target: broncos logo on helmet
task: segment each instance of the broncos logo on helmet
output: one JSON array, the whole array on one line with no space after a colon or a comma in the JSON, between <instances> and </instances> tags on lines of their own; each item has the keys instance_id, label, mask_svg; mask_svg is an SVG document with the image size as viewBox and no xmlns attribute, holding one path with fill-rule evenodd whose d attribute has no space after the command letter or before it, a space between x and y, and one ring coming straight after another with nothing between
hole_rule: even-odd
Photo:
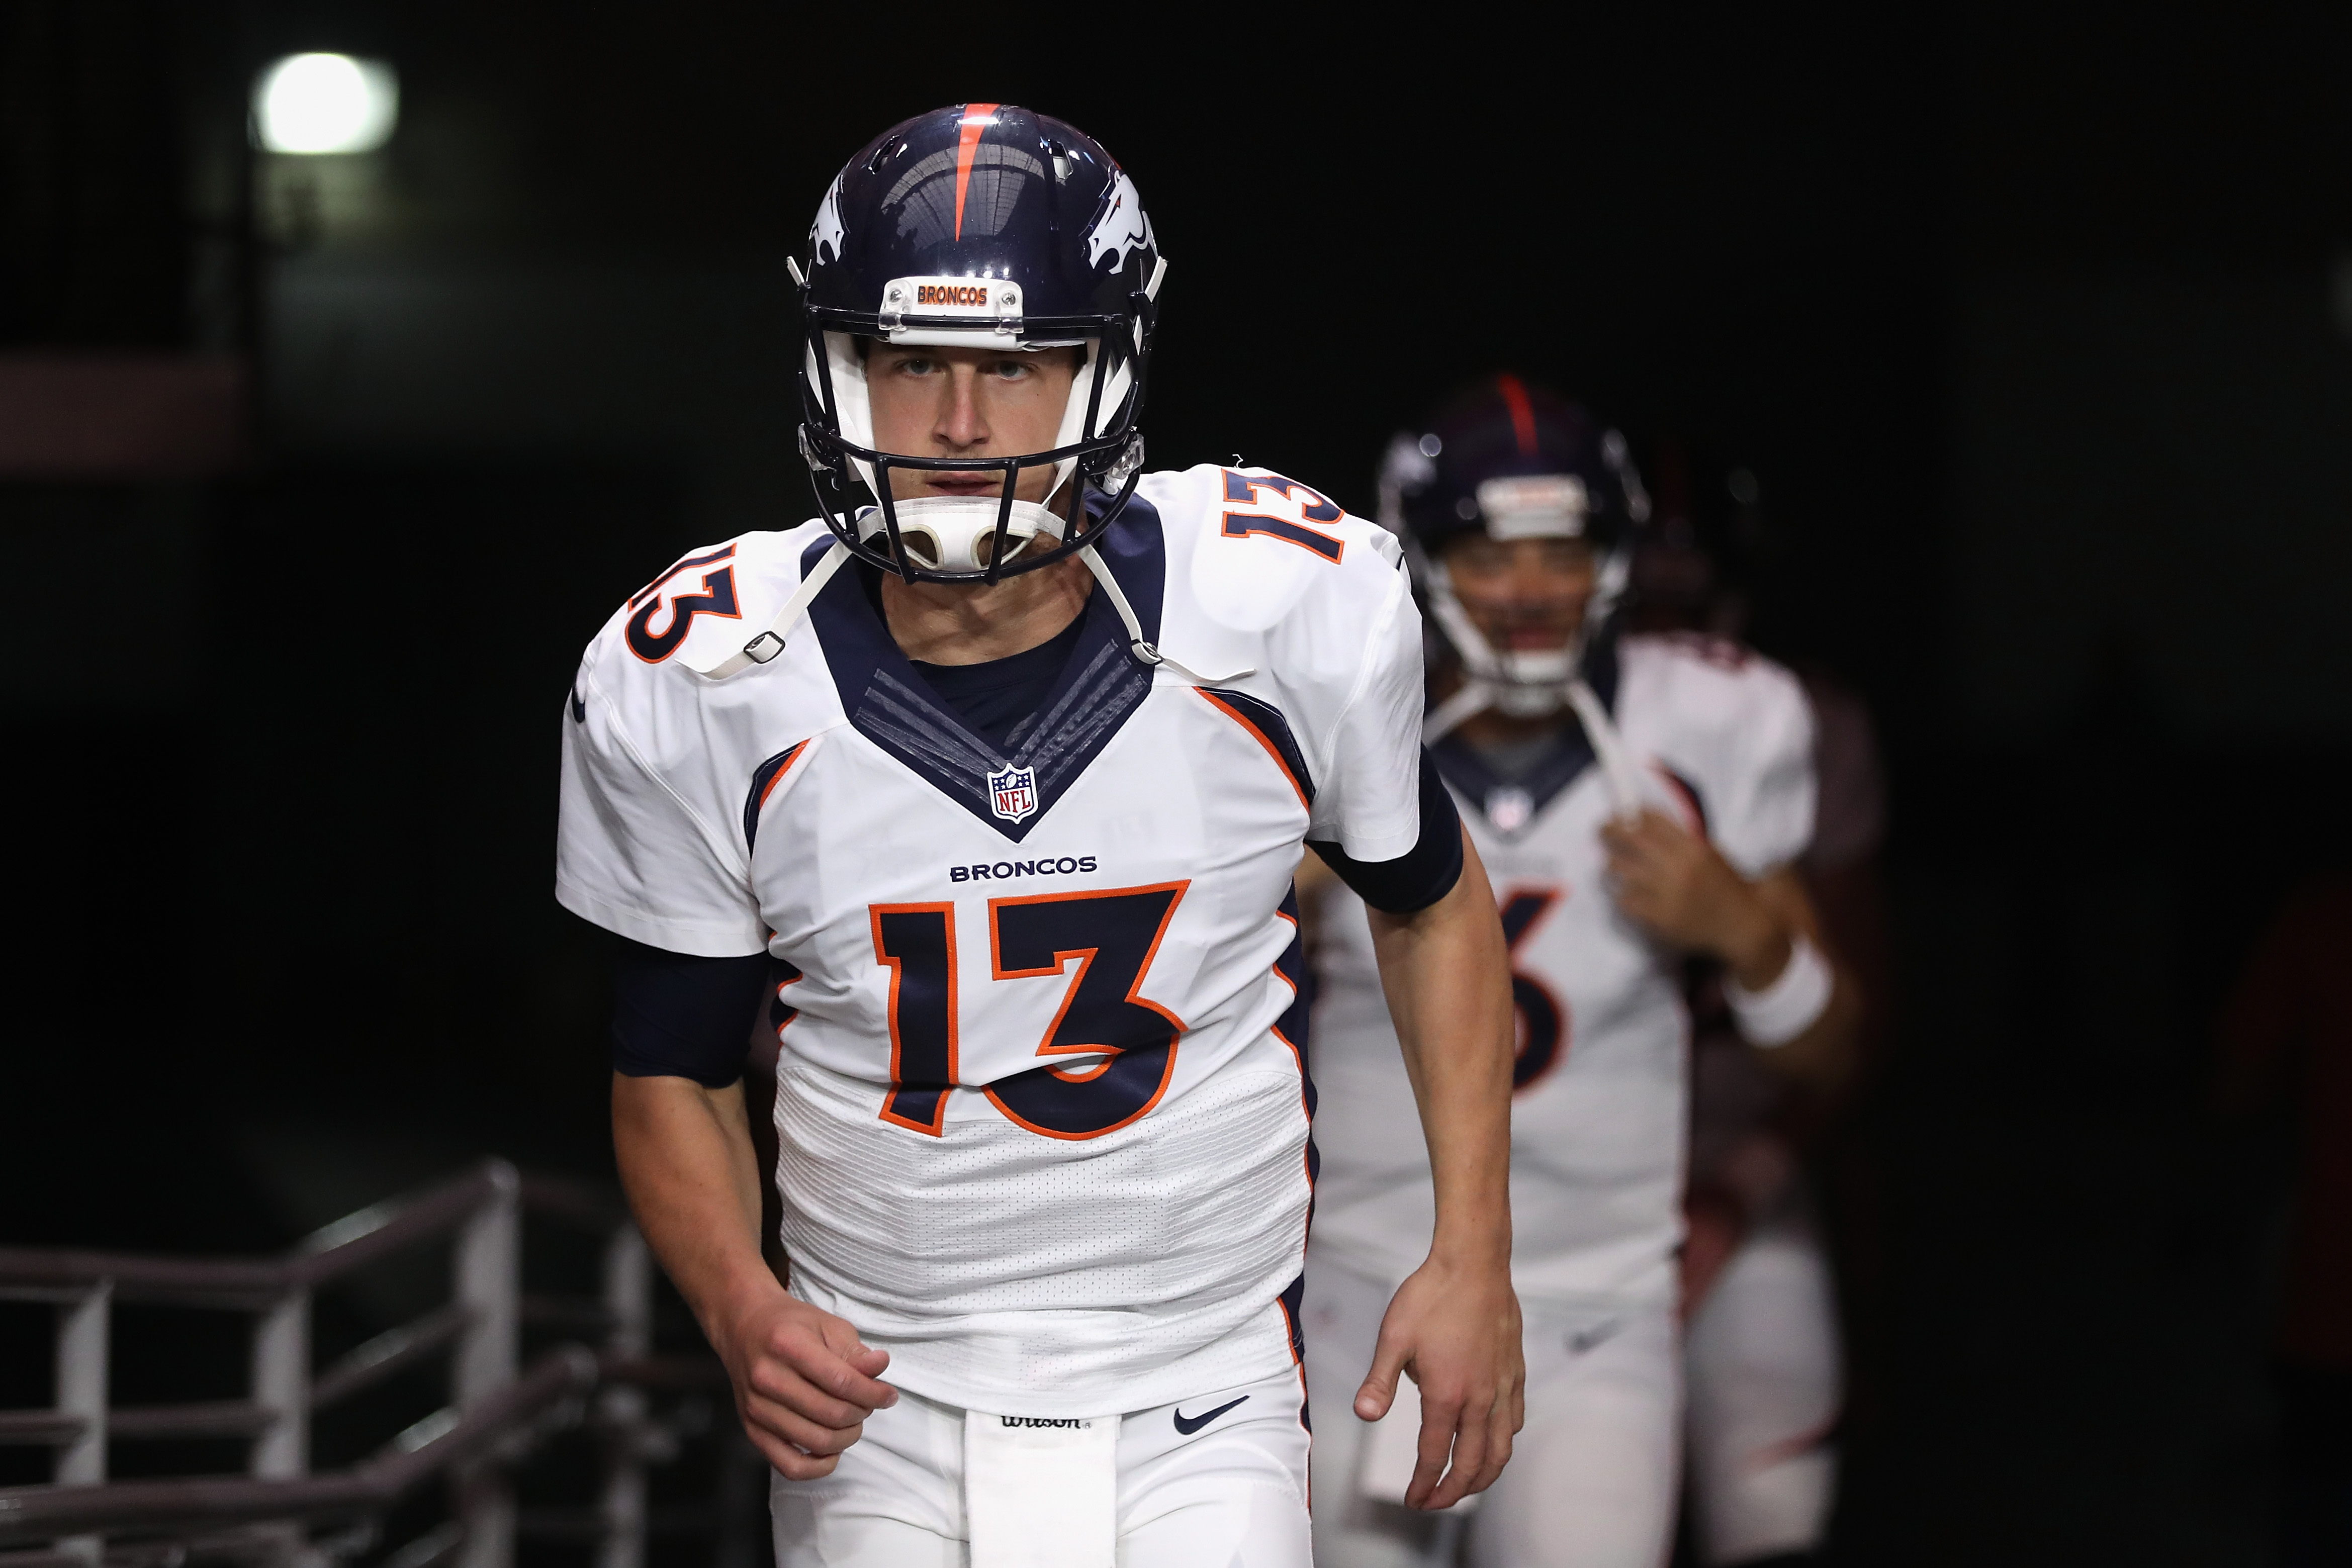
<instances>
[{"instance_id":1,"label":"broncos logo on helmet","mask_svg":"<svg viewBox=\"0 0 2352 1568\"><path fill-rule=\"evenodd\" d=\"M845 229L839 212L840 180L837 176L827 190L815 216L810 236L812 256L820 263L839 258Z\"/></svg>"},{"instance_id":2,"label":"broncos logo on helmet","mask_svg":"<svg viewBox=\"0 0 2352 1568\"><path fill-rule=\"evenodd\" d=\"M1150 224L1132 181L1122 169L1117 171L1107 210L1087 234L1089 265L1098 267L1106 255L1110 257L1115 269L1123 263L1129 251L1157 251Z\"/></svg>"}]
</instances>

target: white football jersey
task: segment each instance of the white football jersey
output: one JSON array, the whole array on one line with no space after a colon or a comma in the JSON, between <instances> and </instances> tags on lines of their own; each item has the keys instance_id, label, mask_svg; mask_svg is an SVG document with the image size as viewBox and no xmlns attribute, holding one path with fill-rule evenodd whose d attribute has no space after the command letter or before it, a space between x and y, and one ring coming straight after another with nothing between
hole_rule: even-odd
<instances>
[{"instance_id":1,"label":"white football jersey","mask_svg":"<svg viewBox=\"0 0 2352 1568\"><path fill-rule=\"evenodd\" d=\"M1597 834L1612 806L1601 768L1572 720L1554 752L1526 779L1507 784L1453 737L1433 747L1496 891L1510 946L1518 1033L1511 1180L1515 1281L1523 1296L1570 1304L1601 1300L1649 1303L1671 1301L1685 1138L1688 1033L1678 954L1651 940L1618 911L1604 884L1606 855ZM1633 754L1651 765L1643 778L1656 805L1703 829L1735 868L1753 878L1795 858L1811 837L1814 801L1810 711L1796 680L1781 667L1717 640L1625 637L1591 680ZM1399 1282L1426 1257L1434 1210L1428 1160L1413 1098L1381 994L1360 901L1337 887L1323 908L1311 1064L1321 1099L1315 1134L1322 1156L1315 1234L1318 1251L1371 1279Z\"/></svg>"},{"instance_id":2,"label":"white football jersey","mask_svg":"<svg viewBox=\"0 0 2352 1568\"><path fill-rule=\"evenodd\" d=\"M854 569L834 575L774 659L722 680L695 674L769 622L834 542L820 522L693 551L621 608L586 652L566 716L557 897L577 914L635 940L681 953L780 959L779 1174L792 1289L892 1353L891 1380L943 1403L1008 1415L1069 1419L1139 1409L1290 1367L1309 1189L1292 875L1304 837L1336 840L1364 860L1394 859L1416 842L1422 632L1392 539L1306 487L1257 469L1150 475L1098 550L1169 664L1141 665L1107 593L1091 593L1077 649L1037 714L1003 747L967 728L892 642Z\"/></svg>"}]
</instances>

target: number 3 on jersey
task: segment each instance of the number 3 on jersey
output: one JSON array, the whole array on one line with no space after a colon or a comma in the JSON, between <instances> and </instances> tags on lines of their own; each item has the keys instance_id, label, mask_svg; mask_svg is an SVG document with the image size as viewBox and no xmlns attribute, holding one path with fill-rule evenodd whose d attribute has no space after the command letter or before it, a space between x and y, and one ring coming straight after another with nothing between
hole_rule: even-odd
<instances>
[{"instance_id":1,"label":"number 3 on jersey","mask_svg":"<svg viewBox=\"0 0 2352 1568\"><path fill-rule=\"evenodd\" d=\"M1183 1020L1137 995L1188 882L1099 892L1000 898L989 902L992 980L1000 981L1062 975L1077 966L1035 1055L1101 1058L1080 1068L1045 1065L991 1082L983 1091L1007 1118L1040 1135L1083 1141L1126 1126L1148 1113L1166 1091ZM875 905L870 912L877 962L890 970L887 1015L891 1049L891 1084L880 1119L931 1136L944 1134L947 1098L958 1077L958 996L953 904Z\"/></svg>"},{"instance_id":2,"label":"number 3 on jersey","mask_svg":"<svg viewBox=\"0 0 2352 1568\"><path fill-rule=\"evenodd\" d=\"M698 614L735 620L740 617L732 566L720 566L700 577L700 593L683 593L668 587L674 579L692 569L725 561L735 554L735 546L729 545L708 554L685 558L633 597L624 635L633 655L648 664L659 664L670 657L683 644ZM662 630L656 632L653 623L667 607L667 613Z\"/></svg>"},{"instance_id":3,"label":"number 3 on jersey","mask_svg":"<svg viewBox=\"0 0 2352 1568\"><path fill-rule=\"evenodd\" d=\"M1523 1092L1549 1073L1565 1055L1569 1029L1566 1007L1541 981L1514 966L1510 977L1517 1035L1513 1074L1514 1092ZM1566 891L1559 886L1514 887L1501 900L1500 915L1508 950L1515 954L1535 926Z\"/></svg>"}]
</instances>

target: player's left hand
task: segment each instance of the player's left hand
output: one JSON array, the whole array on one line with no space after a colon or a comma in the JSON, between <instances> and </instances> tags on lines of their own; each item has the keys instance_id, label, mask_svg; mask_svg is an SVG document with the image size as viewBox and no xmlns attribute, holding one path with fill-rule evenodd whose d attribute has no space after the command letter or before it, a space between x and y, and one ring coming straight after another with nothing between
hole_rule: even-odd
<instances>
[{"instance_id":1,"label":"player's left hand","mask_svg":"<svg viewBox=\"0 0 2352 1568\"><path fill-rule=\"evenodd\" d=\"M1653 935L1671 944L1724 959L1743 984L1759 988L1777 976L1789 956L1788 936L1753 888L1708 841L1656 810L1646 810L1637 818L1611 820L1601 828L1613 894L1620 909Z\"/></svg>"},{"instance_id":2,"label":"player's left hand","mask_svg":"<svg viewBox=\"0 0 2352 1568\"><path fill-rule=\"evenodd\" d=\"M1417 1461L1404 1500L1412 1509L1442 1510L1494 1484L1510 1458L1514 1436L1524 1426L1524 1364L1520 1312L1507 1264L1454 1265L1433 1256L1401 1286L1383 1317L1371 1367L1353 1403L1356 1416L1370 1422L1388 1415L1400 1375L1411 1374L1420 1388L1422 1416Z\"/></svg>"}]
</instances>

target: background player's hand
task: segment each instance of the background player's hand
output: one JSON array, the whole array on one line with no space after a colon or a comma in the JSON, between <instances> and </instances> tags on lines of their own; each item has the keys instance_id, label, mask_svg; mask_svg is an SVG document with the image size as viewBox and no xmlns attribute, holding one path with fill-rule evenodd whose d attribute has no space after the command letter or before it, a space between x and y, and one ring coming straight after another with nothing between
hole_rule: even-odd
<instances>
[{"instance_id":1,"label":"background player's hand","mask_svg":"<svg viewBox=\"0 0 2352 1568\"><path fill-rule=\"evenodd\" d=\"M1759 989L1778 977L1790 951L1787 935L1750 883L1705 839L1660 811L1646 809L1638 818L1611 820L1601 829L1614 898L1620 909L1651 934L1673 945L1722 958L1742 985Z\"/></svg>"},{"instance_id":2,"label":"background player's hand","mask_svg":"<svg viewBox=\"0 0 2352 1568\"><path fill-rule=\"evenodd\" d=\"M792 1480L812 1479L832 1473L841 1452L858 1439L867 1414L896 1403L898 1391L876 1380L889 1364L888 1353L864 1345L853 1326L773 1287L734 1312L712 1337L730 1375L744 1429L775 1469Z\"/></svg>"},{"instance_id":3,"label":"background player's hand","mask_svg":"<svg viewBox=\"0 0 2352 1568\"><path fill-rule=\"evenodd\" d=\"M1412 1375L1420 1389L1422 1415L1418 1459L1404 1501L1412 1508L1441 1510L1492 1485L1510 1458L1513 1437L1524 1423L1524 1366L1520 1312L1507 1265L1454 1266L1433 1257L1402 1285L1384 1315L1370 1369L1353 1403L1356 1416L1370 1422L1388 1415L1401 1374Z\"/></svg>"}]
</instances>

